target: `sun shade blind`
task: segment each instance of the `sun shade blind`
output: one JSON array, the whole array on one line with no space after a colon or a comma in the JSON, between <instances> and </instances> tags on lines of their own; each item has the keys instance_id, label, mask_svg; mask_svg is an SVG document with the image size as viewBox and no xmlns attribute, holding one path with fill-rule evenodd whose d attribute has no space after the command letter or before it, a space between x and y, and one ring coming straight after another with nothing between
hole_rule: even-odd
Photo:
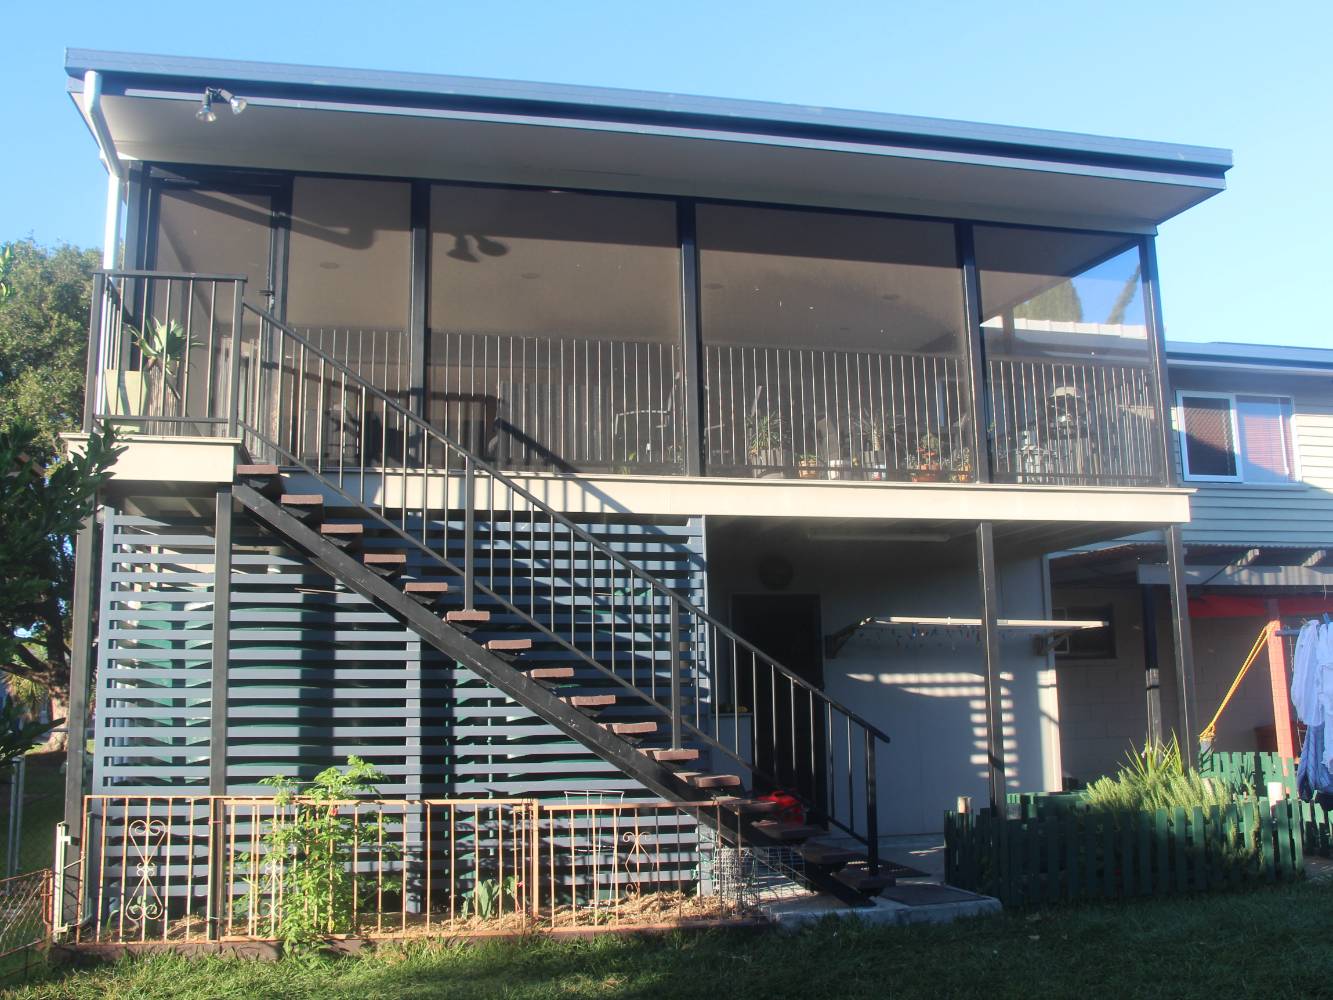
<instances>
[{"instance_id":1,"label":"sun shade blind","mask_svg":"<svg viewBox=\"0 0 1333 1000\"><path fill-rule=\"evenodd\" d=\"M1185 443L1188 474L1195 476L1235 476L1237 472L1231 417L1231 402L1228 398L1186 396L1181 399L1184 416Z\"/></svg>"},{"instance_id":2,"label":"sun shade blind","mask_svg":"<svg viewBox=\"0 0 1333 1000\"><path fill-rule=\"evenodd\" d=\"M1279 397L1237 396L1237 419L1242 455L1242 476L1246 482L1279 482L1290 481L1293 473L1288 429L1290 420L1290 401Z\"/></svg>"}]
</instances>

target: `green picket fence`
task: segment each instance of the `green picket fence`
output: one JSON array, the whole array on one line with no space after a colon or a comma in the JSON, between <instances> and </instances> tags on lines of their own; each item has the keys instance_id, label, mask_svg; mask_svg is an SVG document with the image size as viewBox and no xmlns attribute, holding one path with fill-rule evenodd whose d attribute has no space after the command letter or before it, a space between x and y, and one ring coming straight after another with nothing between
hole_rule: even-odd
<instances>
[{"instance_id":1,"label":"green picket fence","mask_svg":"<svg viewBox=\"0 0 1333 1000\"><path fill-rule=\"evenodd\" d=\"M1270 782L1282 782L1288 798L1296 798L1296 762L1275 752L1243 752L1203 750L1199 758L1199 770L1201 774L1216 777L1233 786L1248 786L1260 794L1266 794Z\"/></svg>"},{"instance_id":2,"label":"green picket fence","mask_svg":"<svg viewBox=\"0 0 1333 1000\"><path fill-rule=\"evenodd\" d=\"M989 811L945 815L946 881L958 887L996 896L1007 906L1026 906L1058 902L1200 892L1301 878L1303 863L1302 803L1242 797L1226 807L1163 810L1119 815L1075 808L1016 818L999 818Z\"/></svg>"}]
</instances>

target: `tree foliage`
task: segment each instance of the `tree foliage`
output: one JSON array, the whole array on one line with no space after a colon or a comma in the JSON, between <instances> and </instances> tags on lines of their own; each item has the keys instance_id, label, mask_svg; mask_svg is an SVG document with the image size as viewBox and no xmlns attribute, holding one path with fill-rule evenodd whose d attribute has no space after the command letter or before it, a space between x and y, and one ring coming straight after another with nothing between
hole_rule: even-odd
<instances>
[{"instance_id":1,"label":"tree foliage","mask_svg":"<svg viewBox=\"0 0 1333 1000\"><path fill-rule=\"evenodd\" d=\"M0 293L0 429L24 420L37 431L29 447L40 461L47 462L60 453L58 433L78 427L82 409L92 274L101 265L99 252L64 246L48 250L27 239L6 246L7 262L0 261L0 279L8 293Z\"/></svg>"},{"instance_id":2,"label":"tree foliage","mask_svg":"<svg viewBox=\"0 0 1333 1000\"><path fill-rule=\"evenodd\" d=\"M1066 279L1050 287L1013 309L1014 317L1035 320L1044 320L1062 322L1083 322L1083 306L1077 289L1071 280Z\"/></svg>"},{"instance_id":3,"label":"tree foliage","mask_svg":"<svg viewBox=\"0 0 1333 1000\"><path fill-rule=\"evenodd\" d=\"M96 493L121 450L111 428L91 436L86 450L46 467L34 457L40 446L41 434L32 424L22 422L0 429L0 672L43 685L58 702L67 698L69 681L71 596L73 581L73 536L94 508Z\"/></svg>"}]
</instances>

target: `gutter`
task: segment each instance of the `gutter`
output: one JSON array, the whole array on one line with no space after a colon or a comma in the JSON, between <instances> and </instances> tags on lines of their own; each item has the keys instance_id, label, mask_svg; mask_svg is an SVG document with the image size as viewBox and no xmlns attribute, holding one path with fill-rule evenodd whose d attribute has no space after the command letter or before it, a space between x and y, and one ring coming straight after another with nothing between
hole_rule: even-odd
<instances>
[{"instance_id":1,"label":"gutter","mask_svg":"<svg viewBox=\"0 0 1333 1000\"><path fill-rule=\"evenodd\" d=\"M84 82L82 98L84 110L89 120L104 163L109 171L118 181L124 183L127 179L127 172L116 151L114 142L101 103L103 76L97 70L89 70L84 75Z\"/></svg>"}]
</instances>

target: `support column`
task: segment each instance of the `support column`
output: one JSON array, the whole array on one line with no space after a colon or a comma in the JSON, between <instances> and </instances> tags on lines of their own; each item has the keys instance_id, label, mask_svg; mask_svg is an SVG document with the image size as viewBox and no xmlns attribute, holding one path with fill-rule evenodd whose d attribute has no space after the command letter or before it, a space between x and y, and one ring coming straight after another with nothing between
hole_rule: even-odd
<instances>
[{"instance_id":1,"label":"support column","mask_svg":"<svg viewBox=\"0 0 1333 1000\"><path fill-rule=\"evenodd\" d=\"M97 539L96 512L86 519L76 538L75 551L73 601L71 619L71 648L66 728L67 736L67 759L64 799L64 816L76 851L81 834L85 768L89 688L92 681L91 661L93 650L93 617ZM78 900L66 901L67 913L75 912Z\"/></svg>"},{"instance_id":2,"label":"support column","mask_svg":"<svg viewBox=\"0 0 1333 1000\"><path fill-rule=\"evenodd\" d=\"M1291 676L1286 654L1286 646L1284 638L1276 633L1281 626L1281 618L1278 600L1268 599L1266 604L1272 628L1267 643L1267 650L1278 754L1282 757L1292 759L1296 756L1295 737L1290 696Z\"/></svg>"},{"instance_id":3,"label":"support column","mask_svg":"<svg viewBox=\"0 0 1333 1000\"><path fill-rule=\"evenodd\" d=\"M700 341L700 277L694 202L682 200L677 203L677 231L680 248L682 308L682 343L683 379L682 396L685 451L684 460L685 474L692 477L703 476L707 444L702 414L704 397L703 368L700 362L702 347Z\"/></svg>"},{"instance_id":4,"label":"support column","mask_svg":"<svg viewBox=\"0 0 1333 1000\"><path fill-rule=\"evenodd\" d=\"M981 626L985 675L986 732L990 807L996 815L1002 815L1006 800L1006 773L1004 756L1000 637L998 625L999 601L994 548L993 523L983 520L977 527L978 580L981 596Z\"/></svg>"},{"instance_id":5,"label":"support column","mask_svg":"<svg viewBox=\"0 0 1333 1000\"><path fill-rule=\"evenodd\" d=\"M1145 690L1147 714L1147 737L1150 742L1161 743L1163 736L1158 635L1157 624L1158 619L1155 587L1142 583L1139 588L1141 595L1143 645L1145 672Z\"/></svg>"},{"instance_id":6,"label":"support column","mask_svg":"<svg viewBox=\"0 0 1333 1000\"><path fill-rule=\"evenodd\" d=\"M216 497L214 585L210 703L210 740L209 795L225 795L227 790L227 717L230 646L230 622L232 559L233 503L231 485L219 487Z\"/></svg>"},{"instance_id":7,"label":"support column","mask_svg":"<svg viewBox=\"0 0 1333 1000\"><path fill-rule=\"evenodd\" d=\"M1166 530L1168 576L1172 617L1177 688L1177 733L1183 759L1187 766L1196 766L1198 757L1197 734L1197 706L1191 630L1185 574L1181 524L1172 524Z\"/></svg>"}]
</instances>

